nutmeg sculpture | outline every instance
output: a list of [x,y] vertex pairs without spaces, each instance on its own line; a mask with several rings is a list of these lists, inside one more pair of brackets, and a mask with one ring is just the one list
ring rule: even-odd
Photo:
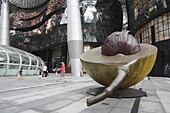
[[157,49],[155,46],[147,44],[139,44],[135,38],[128,31],[124,30],[126,31],[119,32],[115,32],[108,36],[105,41],[103,45],[101,47],[95,48],[84,53],[80,56],[81,61],[83,66],[86,70],[90,77],[96,81],[97,82],[107,87],[102,93],[92,98],[88,99],[87,100],[87,104],[88,106],[96,103],[106,98],[110,95],[111,95],[114,90],[120,89],[127,88],[133,85],[134,85],[144,79],[149,73],[153,67],[154,64],[156,59],[157,53]]

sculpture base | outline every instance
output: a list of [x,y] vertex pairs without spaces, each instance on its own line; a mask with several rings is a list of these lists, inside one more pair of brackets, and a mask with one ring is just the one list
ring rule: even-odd
[[[145,96],[146,98],[147,95],[148,94],[140,89],[138,90],[139,89],[127,88],[125,89],[121,89],[117,90],[114,92],[113,93],[109,98],[137,98]],[[95,96],[101,93],[105,88],[106,87],[99,87],[97,88],[93,88],[88,90],[87,93],[91,95]]]

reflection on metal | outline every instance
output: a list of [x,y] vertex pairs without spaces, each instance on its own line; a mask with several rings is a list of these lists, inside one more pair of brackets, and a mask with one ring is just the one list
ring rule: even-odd
[[49,1],[50,0],[10,0],[8,1],[18,7],[23,8],[35,8],[40,6],[45,3]]
[[18,49],[8,46],[4,45],[0,45],[0,76],[17,75],[19,71],[19,70],[22,66],[23,70],[23,75],[31,75],[38,74],[40,70],[40,68],[41,70],[44,64],[45,64],[43,60],[41,58],[37,57],[36,56],[22,50]]

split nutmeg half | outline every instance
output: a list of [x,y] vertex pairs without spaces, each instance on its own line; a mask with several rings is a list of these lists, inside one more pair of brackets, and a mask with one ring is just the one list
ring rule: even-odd
[[135,38],[128,32],[130,31],[124,31],[120,32],[115,32],[108,36],[102,46],[90,50],[82,54],[81,53],[80,59],[83,66],[87,72],[88,75],[94,80],[100,84],[101,84],[108,87],[100,94],[92,98],[88,99],[87,100],[87,104],[88,106],[94,104],[103,100],[113,93],[112,92],[118,89],[128,88],[129,87],[136,84],[145,78],[149,73],[153,67],[156,59],[157,53],[157,47],[147,44],[139,44]]

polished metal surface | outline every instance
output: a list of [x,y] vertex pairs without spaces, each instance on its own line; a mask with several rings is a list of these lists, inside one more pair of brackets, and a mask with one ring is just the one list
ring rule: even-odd
[[[79,54],[83,52],[82,48],[83,50],[83,45],[79,45],[82,44],[83,40],[82,35],[82,28],[81,23],[80,16],[79,1],[77,0],[68,0],[67,3],[67,15],[68,13],[67,20],[68,18],[67,23],[67,39],[69,51],[69,54],[72,54],[73,51],[76,51],[73,53],[77,54],[73,56],[70,58],[71,65],[71,69],[72,75],[77,76],[77,77],[80,76],[81,71],[82,73],[82,68],[81,64],[80,59],[81,58],[77,57],[81,55]],[[70,43],[74,43],[75,44],[73,48],[70,45]],[[77,50],[78,50],[80,51],[76,53]],[[81,43],[76,43],[79,42]]]
[[51,0],[10,0],[8,1],[18,7],[23,8],[34,8],[38,7],[47,2]]
[[2,1],[1,8],[1,17],[0,32],[0,44],[3,45],[9,45],[9,9],[8,0],[2,0],[1,3]]

